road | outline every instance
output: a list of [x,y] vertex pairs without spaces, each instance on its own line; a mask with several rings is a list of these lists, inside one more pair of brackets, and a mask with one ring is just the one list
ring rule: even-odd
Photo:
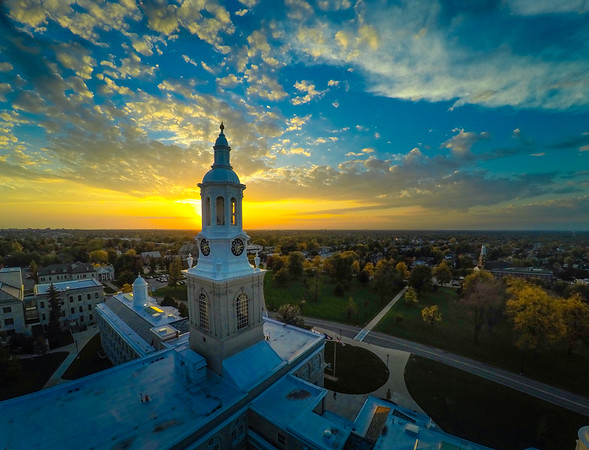
[[[498,383],[578,413],[589,416],[589,399],[579,395],[532,380],[526,377],[467,358],[438,349],[381,333],[371,331],[364,337],[362,341],[386,348],[401,350],[446,364]],[[336,323],[314,318],[304,317],[305,324],[309,326],[315,326],[332,331],[334,337],[344,336],[352,339],[357,336],[361,329],[350,325]]]

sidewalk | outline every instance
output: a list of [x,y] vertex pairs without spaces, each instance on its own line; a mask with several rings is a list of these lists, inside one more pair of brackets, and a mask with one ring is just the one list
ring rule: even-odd
[[78,352],[82,350],[87,343],[99,332],[98,325],[91,325],[85,331],[79,332],[73,334],[74,339],[74,343],[51,350],[50,353],[57,352],[66,352],[70,353],[49,379],[44,386],[43,389],[47,388],[69,381],[61,378],[65,372],[74,360],[78,356]]
[[356,336],[354,339],[358,341],[362,341],[365,337],[382,319],[385,315],[395,304],[404,294],[407,291],[408,287],[406,286],[366,325]]

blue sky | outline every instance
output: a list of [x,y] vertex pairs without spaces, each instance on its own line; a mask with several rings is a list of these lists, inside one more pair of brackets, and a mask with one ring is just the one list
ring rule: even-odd
[[514,0],[494,1],[355,1],[347,0],[299,1],[181,1],[7,0],[0,7],[0,227],[133,228],[198,228],[199,196],[197,185],[212,162],[211,147],[224,120],[234,169],[247,186],[244,215],[246,228],[514,229],[588,230],[589,222],[589,2],[583,1]]

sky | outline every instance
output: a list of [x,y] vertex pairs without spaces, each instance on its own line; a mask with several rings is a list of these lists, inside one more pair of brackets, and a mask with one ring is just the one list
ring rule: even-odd
[[244,229],[460,229],[589,230],[589,2],[585,0],[453,0],[449,1],[259,0],[220,1],[214,0],[5,0],[0,3],[0,228],[201,229],[199,183],[213,162],[213,146],[223,120],[234,170],[244,185]]

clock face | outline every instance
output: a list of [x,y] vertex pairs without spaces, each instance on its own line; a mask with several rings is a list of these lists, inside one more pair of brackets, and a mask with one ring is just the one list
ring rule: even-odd
[[209,243],[206,239],[202,239],[200,245],[200,249],[203,256],[208,256],[210,253],[210,247]]
[[242,254],[245,246],[244,242],[241,238],[237,238],[232,241],[231,247],[232,253],[236,256],[238,256]]

